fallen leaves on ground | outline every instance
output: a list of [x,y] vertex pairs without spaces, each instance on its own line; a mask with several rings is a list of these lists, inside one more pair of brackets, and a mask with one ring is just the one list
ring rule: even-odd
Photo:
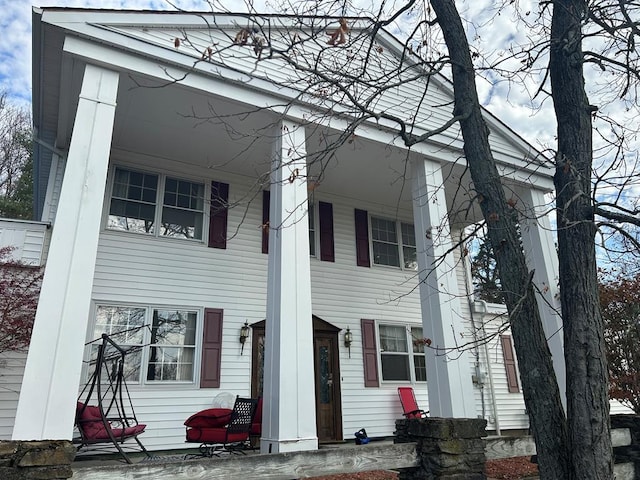
[[314,477],[309,480],[397,480],[399,475],[395,472],[384,470],[373,471],[342,474]]
[[[530,456],[518,457],[497,460],[490,460],[486,462],[486,473],[488,478],[499,480],[519,480],[538,475],[538,469],[537,465],[530,462]],[[365,472],[341,474],[316,477],[310,480],[397,480],[399,475],[395,472],[383,470]]]
[[538,465],[530,462],[530,456],[525,456],[523,457],[517,457],[498,460],[490,460],[486,462],[485,470],[488,477],[500,480],[516,480],[538,475]]

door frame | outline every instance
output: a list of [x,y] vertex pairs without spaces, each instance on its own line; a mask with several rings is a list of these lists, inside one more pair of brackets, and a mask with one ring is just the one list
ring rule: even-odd
[[[314,385],[318,380],[318,363],[315,357],[316,347],[316,340],[320,338],[326,339],[330,341],[334,354],[330,357],[331,365],[334,376],[334,380],[332,384],[333,408],[333,417],[334,421],[332,426],[334,433],[334,438],[322,441],[326,442],[343,441],[342,416],[341,403],[341,383],[340,364],[339,333],[342,330],[314,315],[313,316],[314,365]],[[316,399],[316,412],[319,410],[319,396],[316,389],[315,401]],[[316,413],[316,421],[318,421],[318,417]]]
[[[335,352],[332,356],[331,361],[334,374],[333,391],[333,396],[334,400],[333,411],[334,422],[333,427],[336,438],[327,441],[343,441],[342,418],[342,408],[340,362],[340,354],[339,333],[341,329],[312,314],[313,329],[314,367],[314,389],[316,384],[318,375],[317,366],[315,358],[315,342],[318,337],[329,339],[334,347]],[[255,398],[260,396],[259,386],[260,384],[258,362],[260,341],[265,335],[266,320],[262,320],[251,325],[252,330],[251,365],[251,395]],[[316,411],[317,412],[319,399],[317,390],[315,393]],[[318,419],[316,413],[316,429]]]

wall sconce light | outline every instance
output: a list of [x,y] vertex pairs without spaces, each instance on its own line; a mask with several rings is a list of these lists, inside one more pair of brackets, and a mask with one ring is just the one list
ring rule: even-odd
[[241,356],[243,353],[244,345],[249,335],[249,326],[247,321],[245,321],[245,323],[241,328],[239,340],[241,345]]
[[353,337],[349,327],[348,326],[344,336],[344,343],[347,348],[348,348],[349,354],[349,358],[351,358],[350,355],[350,349],[353,339]]

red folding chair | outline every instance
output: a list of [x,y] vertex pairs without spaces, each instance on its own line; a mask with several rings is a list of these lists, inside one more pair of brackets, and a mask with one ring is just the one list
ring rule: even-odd
[[419,408],[415,396],[414,391],[412,387],[398,387],[398,393],[403,410],[403,415],[407,418],[423,418],[427,417],[429,412],[423,410]]

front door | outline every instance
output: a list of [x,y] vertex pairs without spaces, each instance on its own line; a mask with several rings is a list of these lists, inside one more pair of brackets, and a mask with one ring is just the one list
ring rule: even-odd
[[337,335],[317,332],[314,336],[315,382],[316,394],[316,415],[317,433],[319,442],[328,442],[342,439],[340,407],[340,380],[338,366]]
[[[316,423],[319,442],[342,441],[341,402],[338,339],[339,329],[317,317],[313,316],[314,371],[316,396]],[[263,386],[265,321],[261,321],[252,325],[252,366],[251,385],[252,397],[262,396]]]

